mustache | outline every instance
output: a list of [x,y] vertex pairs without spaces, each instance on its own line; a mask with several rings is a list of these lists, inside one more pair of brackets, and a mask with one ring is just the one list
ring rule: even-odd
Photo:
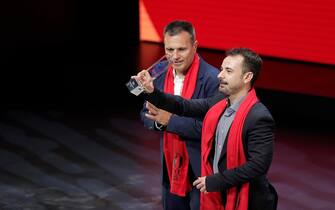
[[219,79],[220,84],[228,84],[228,82],[222,79]]

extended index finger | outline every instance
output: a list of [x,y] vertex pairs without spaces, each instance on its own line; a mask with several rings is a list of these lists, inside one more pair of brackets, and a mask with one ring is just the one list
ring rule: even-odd
[[154,109],[156,111],[160,110],[159,109],[151,103],[147,101],[146,103],[146,107],[149,109],[150,107],[150,109]]

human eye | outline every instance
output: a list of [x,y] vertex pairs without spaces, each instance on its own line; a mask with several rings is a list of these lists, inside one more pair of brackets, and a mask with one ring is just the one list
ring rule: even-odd
[[228,73],[232,73],[233,71],[234,70],[230,68],[226,68],[226,72]]
[[169,52],[173,52],[173,48],[166,48],[166,51]]
[[186,51],[187,48],[180,48],[178,49],[181,53],[182,52]]

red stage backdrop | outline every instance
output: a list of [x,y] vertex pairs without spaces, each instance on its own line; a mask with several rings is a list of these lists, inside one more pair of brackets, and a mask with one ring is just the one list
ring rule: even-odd
[[335,64],[335,0],[329,0],[236,0],[232,1],[224,0],[167,0],[163,1],[157,0],[140,0],[140,38],[147,41],[162,42],[162,35],[163,27],[169,22],[176,19],[183,19],[192,22],[196,28],[197,38],[202,48],[225,50],[232,47],[241,46],[252,48],[262,55],[283,58],[327,64]]

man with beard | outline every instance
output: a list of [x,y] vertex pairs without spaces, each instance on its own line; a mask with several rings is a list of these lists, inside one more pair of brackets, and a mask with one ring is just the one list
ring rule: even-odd
[[[187,100],[180,97],[162,93],[153,86],[152,79],[148,73],[143,71],[132,77],[139,80],[147,93],[142,94],[145,99],[160,108],[182,116],[204,118],[202,131],[201,176],[193,184],[201,192],[201,209],[206,210],[218,209],[223,210],[272,210],[277,208],[277,193],[268,180],[266,176],[272,161],[275,123],[269,111],[257,98],[254,85],[262,66],[262,59],[252,50],[245,48],[234,48],[227,52],[221,66],[221,71],[218,76],[220,81],[219,90],[220,94],[206,99]],[[149,108],[148,118],[153,118]]]

